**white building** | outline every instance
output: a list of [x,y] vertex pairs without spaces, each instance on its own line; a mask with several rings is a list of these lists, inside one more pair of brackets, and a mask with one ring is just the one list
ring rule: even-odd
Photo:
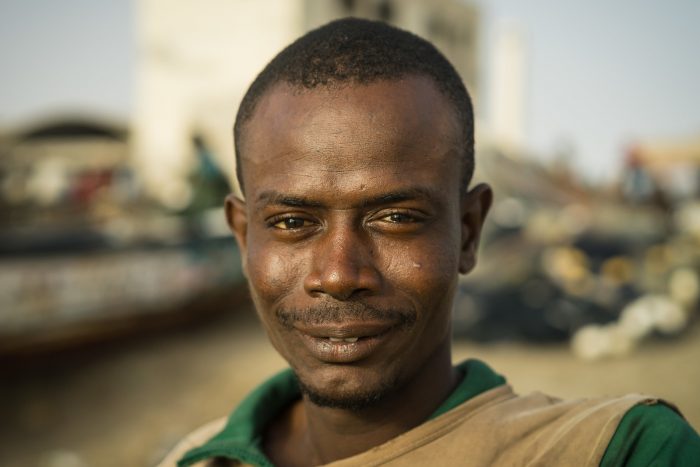
[[491,126],[490,130],[491,142],[510,155],[516,155],[524,151],[525,141],[525,117],[526,113],[525,90],[526,54],[523,34],[516,24],[505,22],[497,25],[491,60],[491,113],[490,118]]
[[148,191],[161,201],[173,207],[184,205],[189,198],[188,188],[184,181],[193,160],[192,136],[199,134],[204,138],[221,166],[234,179],[234,163],[232,127],[237,106],[245,91],[256,75],[276,53],[298,36],[334,18],[350,15],[385,20],[421,35],[436,44],[454,64],[464,79],[474,99],[478,102],[477,60],[479,19],[476,8],[458,0],[290,0],[143,0],[136,2],[138,49],[133,135],[134,161]]

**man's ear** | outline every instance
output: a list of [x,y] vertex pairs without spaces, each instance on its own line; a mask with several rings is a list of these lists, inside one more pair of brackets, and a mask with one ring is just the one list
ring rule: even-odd
[[459,266],[459,272],[465,274],[471,271],[476,264],[476,259],[482,227],[492,202],[493,195],[490,186],[483,184],[479,184],[463,196],[461,203],[461,218],[462,228],[461,251]]
[[236,240],[240,250],[243,273],[247,278],[247,235],[248,221],[245,201],[237,197],[233,194],[229,194],[225,200],[225,211],[228,224],[230,229]]

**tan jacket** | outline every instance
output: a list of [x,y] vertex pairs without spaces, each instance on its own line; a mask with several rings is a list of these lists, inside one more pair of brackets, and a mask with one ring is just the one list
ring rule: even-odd
[[[604,398],[564,401],[539,393],[522,396],[515,395],[507,384],[482,393],[440,416],[425,423],[383,444],[357,455],[328,464],[329,467],[378,466],[492,466],[598,466],[607,447],[623,415],[632,407],[641,403],[653,403],[657,401],[636,394],[615,398]],[[227,419],[223,418],[206,425],[185,438],[158,467],[172,467],[186,451],[202,444],[221,430]],[[194,464],[198,467],[210,466],[239,465],[236,461],[223,462],[204,461]]]

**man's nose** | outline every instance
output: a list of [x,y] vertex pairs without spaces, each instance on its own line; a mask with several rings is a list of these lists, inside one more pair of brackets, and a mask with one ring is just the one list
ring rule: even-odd
[[370,238],[364,233],[349,226],[339,226],[328,229],[317,238],[312,260],[311,270],[305,279],[304,285],[306,292],[312,295],[323,294],[328,295],[338,300],[347,300],[358,296],[376,293],[381,286],[381,276],[376,266]]

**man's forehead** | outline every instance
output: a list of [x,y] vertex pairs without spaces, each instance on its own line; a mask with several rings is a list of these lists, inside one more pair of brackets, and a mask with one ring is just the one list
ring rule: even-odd
[[[309,90],[284,83],[279,83],[265,93],[245,128],[240,142],[241,156],[245,164],[262,162],[267,159],[285,156],[285,152],[320,153],[341,157],[345,146],[367,145],[366,151],[402,153],[401,145],[414,144],[416,139],[431,140],[436,143],[458,144],[460,127],[450,104],[430,78],[419,76],[410,76],[397,80],[383,80],[367,84],[347,83],[324,85]],[[405,135],[411,135],[413,139],[407,139]]]
[[357,113],[371,115],[384,113],[399,112],[405,116],[415,115],[420,109],[423,118],[440,119],[453,118],[451,107],[447,105],[447,101],[431,78],[420,76],[408,76],[400,79],[390,80],[385,79],[367,83],[343,82],[307,88],[291,85],[284,82],[278,83],[262,96],[250,122],[274,123],[282,121],[290,116],[302,117],[324,112],[347,112],[348,108],[353,108]]

